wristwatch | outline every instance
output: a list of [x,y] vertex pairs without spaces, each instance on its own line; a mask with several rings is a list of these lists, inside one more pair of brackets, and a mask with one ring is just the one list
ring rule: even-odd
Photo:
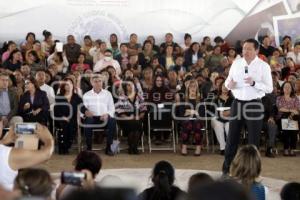
[[255,86],[255,82],[254,80],[252,85],[249,86]]

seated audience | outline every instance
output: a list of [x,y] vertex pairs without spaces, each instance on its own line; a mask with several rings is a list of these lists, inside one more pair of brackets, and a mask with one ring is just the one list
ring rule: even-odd
[[259,54],[261,54],[265,56],[267,58],[268,58],[273,55],[273,53],[275,50],[275,48],[270,45],[271,43],[270,37],[267,35],[266,35],[262,37],[262,42],[259,49]]
[[209,175],[208,174],[199,172],[193,175],[189,178],[188,185],[188,190],[187,190],[189,194],[193,192],[193,190],[197,190],[200,187],[208,185],[214,182],[213,178]]
[[[87,174],[87,176],[91,176],[86,179],[82,186],[84,188],[89,188],[94,185],[95,185],[95,179],[96,177],[99,173],[102,167],[102,160],[97,153],[89,151],[81,151],[76,157],[74,161],[74,171],[81,172],[83,172]],[[61,184],[57,187],[56,192],[56,199],[59,200],[63,199],[74,192],[75,191],[80,187],[76,186],[63,184]]]
[[133,33],[131,34],[130,35],[130,39],[129,43],[127,43],[128,50],[128,54],[129,56],[134,55],[138,55],[142,50],[141,44],[139,43],[138,42],[138,38],[137,34]]
[[42,91],[39,87],[37,81],[32,77],[30,78],[25,80],[25,88],[26,92],[21,96],[19,104],[18,112],[25,122],[38,122],[45,125],[47,124],[49,111],[49,100],[48,100],[46,92]]
[[71,67],[73,63],[76,63],[81,51],[81,46],[78,44],[77,44],[75,39],[73,35],[68,35],[67,38],[67,42],[63,47],[66,56],[68,61],[69,61],[70,65]]
[[282,189],[280,193],[281,200],[299,200],[300,198],[300,183],[298,182],[291,182],[286,184],[285,184]]
[[[299,121],[300,103],[299,99],[295,96],[295,91],[293,86],[290,82],[286,82],[282,85],[281,90],[281,94],[277,98],[276,103],[278,110],[278,115],[277,119],[279,120],[279,124],[283,133],[284,151],[284,156],[296,156],[295,152],[297,143],[297,134],[299,130]],[[298,123],[298,130],[289,130],[287,129],[282,127],[283,122],[281,121],[284,119],[291,120],[295,120],[296,123]]]
[[47,57],[51,54],[51,50],[55,44],[52,37],[52,33],[46,30],[45,29],[42,33],[44,37],[44,41],[42,41],[41,45],[41,49],[44,55]]
[[110,147],[113,141],[113,138],[116,132],[116,122],[114,118],[115,109],[114,104],[113,98],[111,93],[105,89],[103,89],[104,77],[98,74],[92,75],[91,81],[93,89],[87,92],[83,96],[83,103],[86,109],[83,113],[85,114],[84,125],[85,123],[84,131],[86,139],[87,150],[92,150],[92,144],[93,128],[97,123],[96,127],[100,127],[102,128],[106,127],[108,129],[107,134],[106,154],[111,156],[113,154]]
[[118,62],[119,61],[117,61],[112,58],[112,54],[111,50],[105,50],[104,54],[104,58],[100,59],[95,65],[93,69],[94,72],[99,72],[108,67],[108,66],[112,66],[114,67],[116,71],[118,76],[122,75],[121,74],[121,68]]
[[5,128],[6,127],[11,123],[9,122],[17,115],[18,109],[18,101],[17,94],[15,90],[11,88],[9,88],[9,75],[3,72],[1,73],[0,74],[0,113],[1,119]]
[[13,50],[10,54],[8,58],[3,64],[3,68],[9,73],[13,73],[16,69],[20,69],[22,64],[22,59],[23,61],[21,51],[17,49],[16,49],[14,50]]
[[138,200],[176,200],[181,198],[186,195],[185,194],[181,189],[174,185],[175,176],[175,172],[174,168],[169,162],[165,161],[160,161],[155,164],[155,165],[152,172],[152,180],[153,186],[144,190],[139,196]]
[[191,34],[187,33],[185,33],[184,38],[184,44],[182,44],[180,45],[183,50],[184,51],[185,51],[189,48],[190,48],[192,42],[192,38]]
[[88,63],[91,67],[93,64],[93,59],[92,54],[91,56],[89,52],[93,47],[93,43],[92,39],[90,35],[85,35],[84,38],[83,45],[82,43],[81,49],[81,53],[84,53],[86,56],[86,63]]
[[69,64],[69,62],[66,56],[65,52],[57,52],[56,45],[54,45],[53,48],[55,49],[53,53],[47,58],[48,65],[52,65],[52,64],[56,66],[58,74],[59,73],[61,73],[66,74],[68,70]]
[[112,51],[113,57],[113,58],[117,58],[116,57],[119,53],[120,52],[119,49],[118,38],[117,34],[113,33],[110,36],[109,41],[107,45],[108,49],[110,49]]
[[80,96],[74,92],[75,90],[73,80],[69,78],[65,78],[60,86],[59,94],[56,97],[56,102],[59,104],[54,106],[54,116],[59,120],[56,120],[55,124],[58,129],[61,129],[58,134],[58,154],[68,154],[71,147],[76,134],[77,134],[78,107],[82,104],[82,100]]
[[253,145],[247,145],[242,147],[238,150],[238,151],[230,167],[230,175],[235,179],[241,183],[246,189],[248,191],[249,191],[253,199],[258,200],[263,200],[268,198],[266,198],[268,191],[267,187],[262,184],[259,179],[261,174],[261,159],[260,154],[256,147]]
[[184,54],[184,66],[190,67],[191,66],[197,63],[198,59],[200,59],[202,57],[202,53],[200,51],[200,44],[197,42],[193,42],[190,47],[190,48],[187,49]]
[[205,62],[205,66],[209,68],[210,70],[211,71],[212,71],[221,64],[221,61],[223,58],[224,57],[221,52],[221,48],[220,46],[216,46],[213,48],[213,52],[208,55],[206,55],[205,60],[206,60]]
[[275,157],[273,150],[275,146],[276,136],[278,133],[278,128],[276,122],[276,118],[277,110],[276,106],[277,90],[277,86],[275,81],[273,79],[273,89],[272,93],[267,94],[262,98],[262,102],[264,107],[264,112],[263,129],[266,133],[268,137],[267,146],[266,144],[267,148],[265,154],[266,156],[271,158]]
[[30,66],[31,70],[31,71],[34,75],[36,72],[37,71],[45,68],[43,64],[41,64],[41,61],[37,53],[33,50],[32,50],[28,52],[26,56],[26,63]]
[[96,40],[95,42],[95,46],[91,48],[90,47],[89,53],[93,58],[93,63],[95,64],[100,60],[104,58],[104,54],[107,49],[106,43],[100,40]]
[[225,86],[225,81],[223,80],[219,87],[217,97],[212,101],[214,102],[216,107],[220,109],[227,108],[224,110],[217,110],[217,115],[211,121],[211,125],[214,130],[215,133],[220,146],[220,154],[224,156],[225,150],[226,141],[225,139],[225,135],[228,136],[229,128],[230,107],[233,101],[233,97],[231,93]]
[[85,59],[86,55],[84,53],[80,53],[78,58],[77,61],[78,62],[73,63],[71,66],[71,71],[78,71],[82,73],[86,70],[89,69],[90,69],[90,68],[89,64],[85,63]]
[[127,69],[127,65],[129,61],[128,48],[126,43],[121,43],[120,48],[120,53],[118,55],[117,54],[115,58],[119,63],[120,65],[122,70]]
[[159,52],[161,55],[166,54],[166,50],[168,46],[172,46],[172,48],[174,52],[174,54],[178,54],[181,53],[181,49],[179,45],[175,42],[173,40],[173,34],[171,33],[166,33],[165,36],[165,42],[163,42],[160,46],[160,52]]
[[179,96],[177,94],[176,100],[181,109],[180,112],[180,117],[184,117],[183,121],[181,121],[181,126],[182,126],[180,135],[182,140],[181,154],[185,156],[188,154],[187,149],[187,145],[189,144],[189,140],[190,136],[192,133],[194,134],[193,143],[195,143],[196,147],[194,154],[196,156],[200,156],[201,151],[202,139],[203,136],[201,130],[203,127],[202,121],[199,119],[200,115],[199,111],[200,112],[198,104],[199,104],[201,99],[197,81],[195,80],[191,80],[188,84],[185,93],[185,98],[183,102],[180,102]]
[[154,51],[153,48],[152,42],[149,40],[145,40],[143,45],[142,52],[138,54],[138,59],[139,63],[143,69],[148,66],[150,66],[151,62],[151,61],[153,58],[153,57],[157,52]]
[[53,179],[52,181],[51,175],[47,171],[43,169],[33,168],[24,168],[26,169],[21,169],[18,174],[14,181],[14,190],[16,191],[20,191],[21,194],[23,198],[42,198],[46,200],[51,200],[51,195],[55,185]]
[[4,53],[2,55],[2,63],[4,63],[9,57],[11,53],[12,52],[17,49],[16,43],[13,41],[8,41],[5,48],[3,49]]
[[44,91],[45,92],[46,92],[49,103],[51,105],[55,103],[55,93],[53,87],[50,86],[46,84],[46,75],[45,70],[38,70],[36,73],[35,78],[39,86],[40,90]]
[[291,52],[293,48],[292,47],[292,40],[290,36],[286,35],[282,38],[282,42],[280,46],[280,49],[283,56],[286,56],[288,52]]
[[192,191],[194,192],[189,193],[188,200],[254,200],[250,196],[247,191],[243,186],[236,182],[231,180],[226,180],[224,181],[217,181],[207,185],[198,187],[199,188]]
[[162,55],[159,61],[160,64],[167,70],[168,70],[174,66],[175,64],[175,58],[173,54],[174,53],[173,50],[174,52],[173,46],[169,45],[166,46],[165,54]]
[[129,136],[128,137],[128,144],[129,148],[128,150],[129,154],[138,154],[138,144],[141,137],[142,127],[142,123],[145,113],[147,109],[145,103],[144,105],[143,99],[139,94],[133,79],[125,79],[124,83],[122,83],[122,88],[124,92],[124,95],[120,96],[118,101],[115,105],[116,109],[116,113],[118,117],[118,122],[125,135]]
[[286,58],[291,58],[297,66],[300,66],[300,42],[298,42],[294,44],[294,50],[287,53]]

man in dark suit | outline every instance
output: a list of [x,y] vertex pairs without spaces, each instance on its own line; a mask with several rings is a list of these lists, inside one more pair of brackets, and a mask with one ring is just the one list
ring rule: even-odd
[[12,119],[12,118],[16,116],[18,109],[18,100],[17,95],[15,90],[13,89],[8,88],[9,76],[8,74],[4,73],[0,73],[0,115],[2,118],[4,127],[7,127]]

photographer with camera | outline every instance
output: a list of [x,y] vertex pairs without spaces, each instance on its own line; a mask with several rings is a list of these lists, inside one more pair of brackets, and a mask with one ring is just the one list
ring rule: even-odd
[[102,167],[102,161],[98,154],[94,152],[90,151],[81,151],[77,156],[73,163],[74,165],[74,172],[62,172],[61,175],[61,183],[57,189],[56,192],[56,199],[60,200],[67,196],[74,191],[79,188],[92,189],[95,185],[95,180],[94,180],[100,171]]
[[[50,159],[54,149],[54,141],[51,134],[48,129],[40,124],[36,124],[36,129],[33,135],[43,143],[40,149],[30,150],[24,148],[20,148],[5,146],[15,142],[17,138],[23,137],[21,135],[17,135],[13,127],[10,127],[9,131],[0,142],[0,160],[1,158],[0,167],[0,183],[5,189],[12,190],[14,180],[18,173],[18,170],[25,168],[32,167]],[[3,126],[3,122],[1,119],[0,124],[0,139],[2,135]],[[26,144],[23,145],[26,146]]]

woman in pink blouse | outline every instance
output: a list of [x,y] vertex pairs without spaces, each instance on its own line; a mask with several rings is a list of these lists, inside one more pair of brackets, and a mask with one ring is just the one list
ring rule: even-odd
[[[292,84],[291,83],[287,81],[282,85],[281,90],[281,96],[278,96],[277,99],[276,104],[279,112],[278,115],[280,122],[280,126],[281,124],[281,119],[285,119],[287,118],[291,120],[295,120],[299,122],[300,101],[299,100],[295,95],[295,91]],[[282,130],[284,143],[284,156],[295,156],[295,152],[297,140],[297,134],[300,130]]]
[[89,69],[90,69],[90,68],[89,64],[87,64],[85,63],[86,55],[85,53],[80,53],[78,59],[78,63],[73,63],[71,67],[71,71],[80,71],[82,74],[85,70]]

